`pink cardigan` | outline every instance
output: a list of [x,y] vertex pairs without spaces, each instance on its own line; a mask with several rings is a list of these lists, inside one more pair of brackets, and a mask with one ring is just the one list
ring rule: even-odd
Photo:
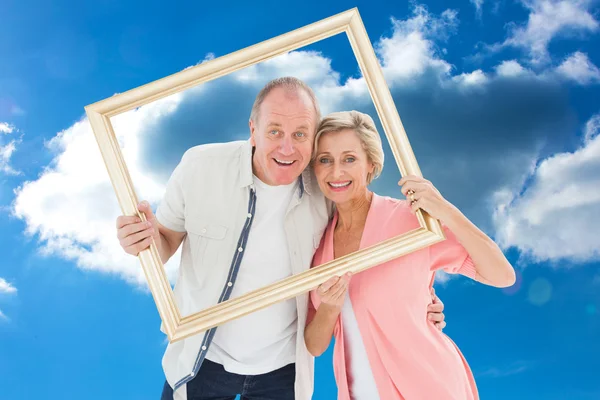
[[[474,278],[475,274],[474,264],[463,246],[459,244],[454,235],[444,226],[446,240],[429,247],[374,267],[353,276],[349,286],[349,293],[381,400],[470,400],[479,399],[476,385],[469,366],[454,342],[427,320],[427,306],[431,303],[430,288],[433,283],[435,270],[441,269],[449,273],[458,273]],[[374,194],[360,244],[360,250],[419,227],[417,219],[411,212],[408,202]],[[340,314],[334,330],[335,341],[333,361],[335,377],[338,389],[338,400],[350,400],[343,343],[344,335]],[[313,267],[333,260],[333,233],[338,219],[337,212],[328,226],[313,260]],[[319,305],[318,296],[312,290],[308,319],[310,323]]]

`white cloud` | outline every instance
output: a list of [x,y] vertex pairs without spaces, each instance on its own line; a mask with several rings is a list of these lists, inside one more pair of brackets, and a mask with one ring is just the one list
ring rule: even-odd
[[513,77],[520,76],[529,72],[515,60],[505,60],[499,65],[495,68],[497,75],[504,77]]
[[[17,289],[3,278],[0,277],[0,295],[5,294],[13,295],[17,293]],[[9,319],[0,309],[0,320],[9,321]]]
[[587,54],[580,52],[575,52],[565,59],[561,65],[556,70],[559,74],[580,84],[585,85],[594,82],[600,82],[600,69],[589,60]]
[[0,294],[3,293],[8,294],[12,294],[17,292],[17,289],[3,278],[0,277]]
[[476,10],[476,14],[477,18],[481,18],[482,12],[482,8],[484,1],[485,0],[470,0],[470,2],[474,5]]
[[505,366],[501,368],[497,367],[491,367],[476,373],[476,377],[489,377],[496,378],[509,376],[521,373],[526,371],[532,368],[536,363],[525,361],[518,361]]
[[[10,175],[19,175],[21,172],[16,170],[11,166],[10,161],[12,156],[16,150],[18,145],[21,143],[22,139],[20,138],[11,140],[7,143],[4,143],[4,139],[0,136],[0,172]],[[4,122],[0,122],[0,133],[7,135],[11,134],[17,131],[14,125]]]
[[488,82],[488,78],[482,70],[478,69],[470,73],[463,73],[459,75],[453,77],[453,80],[460,83],[464,86],[470,87],[483,85]]
[[[81,268],[117,274],[132,283],[145,283],[145,278],[138,259],[123,252],[116,237],[115,220],[121,212],[93,133],[87,119],[83,119],[69,128],[57,134],[47,145],[48,149],[56,153],[55,159],[36,180],[23,183],[15,192],[15,199],[12,206],[14,215],[26,221],[26,235],[39,235],[42,255],[57,255],[74,261]],[[172,112],[178,105],[182,95],[177,94],[113,118],[112,122],[138,196],[155,204],[161,198],[165,183],[158,181],[140,169],[139,149],[141,139],[138,135],[145,125]],[[176,263],[178,254],[165,265],[171,280],[177,267]]]
[[13,132],[15,128],[14,126],[8,123],[4,122],[0,122],[0,133],[9,134]]
[[399,20],[392,18],[393,28],[393,34],[391,38],[382,37],[375,47],[377,53],[381,60],[385,75],[390,85],[395,81],[406,81],[422,74],[428,69],[434,70],[442,77],[447,75],[451,70],[451,65],[438,57],[433,39],[443,40],[456,30],[458,24],[457,11],[447,10],[442,13],[440,19],[433,16],[422,6],[416,6],[413,11],[413,17],[406,20]]
[[548,45],[555,37],[570,37],[587,33],[595,33],[599,28],[599,23],[589,11],[591,1],[585,0],[566,1],[544,0],[522,0],[522,4],[530,11],[527,23],[520,25],[513,25],[508,37],[504,42],[490,46],[490,50],[497,51],[507,46],[521,48],[527,51],[531,64],[543,64],[549,61]]
[[600,147],[600,113],[588,120],[582,146],[574,152],[556,154],[533,165],[531,171],[523,177],[523,183],[515,189],[505,188],[496,192],[494,220],[497,240],[503,248],[517,247],[524,256],[537,262],[546,261],[558,262],[569,259],[578,262],[585,262],[600,259],[600,246],[597,234],[600,223]]
[[600,114],[596,114],[586,122],[586,125],[584,131],[584,143],[589,143],[600,134]]

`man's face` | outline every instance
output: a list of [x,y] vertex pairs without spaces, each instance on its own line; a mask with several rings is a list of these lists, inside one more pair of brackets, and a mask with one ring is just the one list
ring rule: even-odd
[[272,90],[263,101],[258,114],[257,123],[250,121],[251,143],[256,148],[253,158],[253,166],[254,174],[262,181],[269,185],[275,186],[293,183],[308,165],[311,158],[317,115],[310,98],[303,90],[291,91],[280,87]]

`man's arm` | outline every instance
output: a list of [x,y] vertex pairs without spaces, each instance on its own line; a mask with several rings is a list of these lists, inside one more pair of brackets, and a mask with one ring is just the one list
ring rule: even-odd
[[117,235],[120,241],[122,248],[129,254],[136,256],[142,251],[147,249],[154,240],[164,265],[177,250],[185,237],[186,232],[178,232],[165,227],[156,218],[148,202],[144,201],[138,205],[138,210],[145,215],[146,221],[142,222],[140,218],[136,216],[121,216],[117,218]]
[[441,331],[446,326],[445,317],[443,312],[444,308],[444,304],[437,296],[433,287],[432,287],[430,292],[432,297],[432,303],[428,305],[427,309],[428,313],[428,320],[434,323],[437,328]]
[[180,246],[187,232],[180,232],[169,229],[160,223],[152,211],[150,206],[147,202],[143,202],[139,205],[138,209],[145,214],[146,218],[158,232],[159,233],[155,238],[155,240],[163,265],[170,259]]

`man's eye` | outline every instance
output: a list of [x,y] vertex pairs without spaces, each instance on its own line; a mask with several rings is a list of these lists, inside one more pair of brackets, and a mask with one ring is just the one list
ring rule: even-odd
[[271,134],[275,135],[276,134],[279,132],[276,130],[271,130],[270,133]]
[[298,132],[295,134],[299,137],[304,137],[305,135],[305,133],[303,132]]

